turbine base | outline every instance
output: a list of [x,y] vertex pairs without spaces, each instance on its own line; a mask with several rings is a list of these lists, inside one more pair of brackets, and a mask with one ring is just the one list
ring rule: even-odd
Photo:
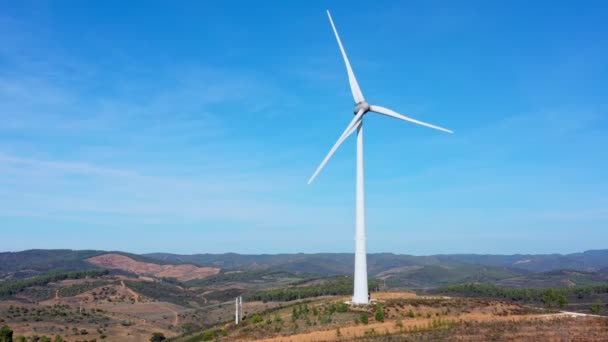
[[374,299],[370,299],[368,302],[362,303],[354,301],[355,300],[345,301],[344,303],[348,305],[355,306],[364,306],[375,305],[377,301]]

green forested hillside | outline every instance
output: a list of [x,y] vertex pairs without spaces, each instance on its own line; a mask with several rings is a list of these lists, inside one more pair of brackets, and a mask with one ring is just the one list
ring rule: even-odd
[[[449,255],[419,256],[384,253],[368,254],[368,271],[371,278],[378,278],[389,287],[422,288],[470,282],[487,283],[508,287],[545,287],[596,284],[608,280],[608,250],[600,250],[564,255],[555,254],[541,255]],[[160,264],[177,264],[190,263],[201,266],[210,266],[222,268],[220,274],[192,282],[189,286],[211,286],[241,282],[260,283],[280,283],[285,284],[315,276],[352,275],[354,256],[348,253],[288,254],[267,255],[213,254],[180,255],[159,253],[141,255],[119,252],[111,252],[125,255],[135,260]],[[99,268],[85,261],[91,257],[108,253],[104,251],[86,250],[81,251],[65,250],[29,250],[20,252],[0,253],[0,280],[5,279],[25,278],[52,271],[79,271]],[[283,279],[276,279],[278,274]],[[569,264],[568,271],[564,270]]]
[[25,279],[17,279],[0,282],[0,298],[10,296],[18,293],[31,286],[42,286],[52,282],[69,279],[79,279],[87,277],[99,277],[110,273],[106,270],[91,270],[87,271],[65,272],[62,273],[58,272],[54,272]]
[[[8,278],[25,278],[48,272],[64,272],[101,269],[98,266],[88,263],[86,259],[103,254],[110,253],[105,251],[93,250],[47,250],[38,249],[16,252],[0,252],[0,280]],[[114,253],[125,255],[135,260],[162,264],[162,261],[135,254],[120,252],[111,252]]]
[[504,268],[465,264],[447,266],[439,265],[435,265],[425,266],[394,274],[389,276],[386,280],[387,286],[392,287],[422,288],[439,286],[449,284],[456,284],[470,282],[475,282],[492,283],[499,280],[520,276],[527,272]]
[[[437,265],[441,266],[458,265],[480,265],[492,267],[514,269],[532,272],[544,272],[557,269],[569,269],[585,271],[593,271],[608,268],[608,250],[598,250],[572,254],[506,255],[447,254],[443,255],[421,256],[387,253],[368,254],[368,267],[370,275],[375,275],[394,268],[410,266],[426,266]],[[348,253],[288,254],[264,255],[244,255],[232,253],[222,254],[206,254],[180,255],[165,253],[145,254],[148,257],[167,262],[184,263],[191,263],[202,266],[209,266],[220,267],[224,269],[271,269],[298,272],[329,274],[350,274],[353,268],[354,256]]]

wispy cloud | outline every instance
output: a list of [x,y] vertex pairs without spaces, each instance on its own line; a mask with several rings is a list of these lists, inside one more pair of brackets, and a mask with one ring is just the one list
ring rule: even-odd
[[325,213],[329,218],[342,209],[327,207],[301,207],[272,198],[291,182],[277,174],[249,175],[245,172],[238,172],[238,167],[233,174],[205,175],[206,180],[145,175],[134,171],[103,167],[86,163],[25,159],[1,154],[0,159],[0,208],[1,215],[31,215],[107,224],[142,223],[169,224],[183,222],[211,222],[215,221],[236,222],[272,226],[284,226],[308,224],[312,222],[321,223],[313,214]]
[[[272,195],[289,186],[293,180],[289,172],[258,160],[251,147],[243,150],[238,140],[243,128],[257,128],[268,116],[281,111],[275,105],[284,93],[271,78],[256,72],[203,65],[174,65],[149,71],[127,57],[112,70],[103,70],[93,63],[82,63],[68,52],[51,48],[37,49],[38,37],[14,21],[2,20],[0,32],[9,35],[12,31],[20,37],[19,48],[2,48],[0,53],[13,64],[0,75],[0,215],[34,217],[113,225],[130,224],[170,224],[178,222],[207,222],[220,221],[270,225],[301,224],[315,218],[310,209],[274,199]],[[36,62],[36,55],[50,57],[42,62]]]

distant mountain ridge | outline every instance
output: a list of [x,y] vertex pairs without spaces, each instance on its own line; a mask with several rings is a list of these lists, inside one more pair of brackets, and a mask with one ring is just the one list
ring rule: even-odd
[[[159,278],[172,278],[183,281],[217,275],[232,271],[281,272],[324,275],[352,275],[354,255],[349,253],[285,254],[273,254],[251,255],[231,253],[221,254],[203,254],[183,255],[167,253],[134,254],[130,253],[92,250],[29,250],[20,252],[0,253],[0,279],[24,278],[51,271],[75,271],[108,268],[115,272],[126,272],[130,274],[150,275]],[[566,286],[603,283],[608,282],[608,250],[594,250],[580,253],[566,254],[544,254],[534,255],[526,254],[504,255],[453,254],[421,256],[387,253],[373,253],[368,255],[368,268],[370,277],[378,278],[393,287],[425,288],[429,287],[470,282],[490,283],[512,287],[553,285]],[[188,274],[196,271],[200,276],[194,277]],[[92,261],[108,259],[104,263]],[[168,265],[160,268],[154,265]]]
[[135,254],[120,252],[110,252],[98,250],[80,250],[58,249],[50,250],[36,249],[17,252],[0,252],[0,280],[8,277],[23,278],[34,276],[38,274],[54,271],[82,271],[86,270],[99,269],[100,267],[87,261],[87,259],[110,253],[114,253],[126,256],[136,261],[149,262],[160,264],[164,264],[162,261]]
[[[591,250],[580,253],[564,254],[525,254],[503,255],[479,254],[446,254],[426,256],[418,256],[388,253],[374,253],[368,254],[368,267],[372,275],[397,267],[413,266],[469,264],[524,270],[534,272],[544,272],[561,269],[567,269],[585,271],[604,271],[608,269],[608,250]],[[232,253],[220,254],[203,254],[183,255],[167,253],[151,253],[143,255],[149,258],[170,263],[190,263],[201,266],[216,267],[227,269],[262,269],[275,268],[287,271],[316,268],[316,273],[351,273],[354,262],[354,254],[346,253],[288,254],[275,254],[249,255]]]

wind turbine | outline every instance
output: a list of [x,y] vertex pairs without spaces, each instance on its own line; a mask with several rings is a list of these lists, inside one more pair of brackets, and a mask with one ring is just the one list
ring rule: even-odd
[[363,158],[363,119],[365,114],[371,112],[377,113],[449,133],[454,133],[450,130],[407,117],[387,108],[381,106],[368,104],[363,95],[356,79],[341,41],[329,11],[328,9],[327,14],[336,38],[344,60],[352,94],[355,102],[354,117],[323,160],[309,180],[308,185],[312,182],[323,168],[338,148],[353,132],[357,131],[356,174],[356,218],[355,251],[354,292],[352,302],[356,304],[368,304],[368,287],[367,278],[365,216],[364,211],[364,181]]

